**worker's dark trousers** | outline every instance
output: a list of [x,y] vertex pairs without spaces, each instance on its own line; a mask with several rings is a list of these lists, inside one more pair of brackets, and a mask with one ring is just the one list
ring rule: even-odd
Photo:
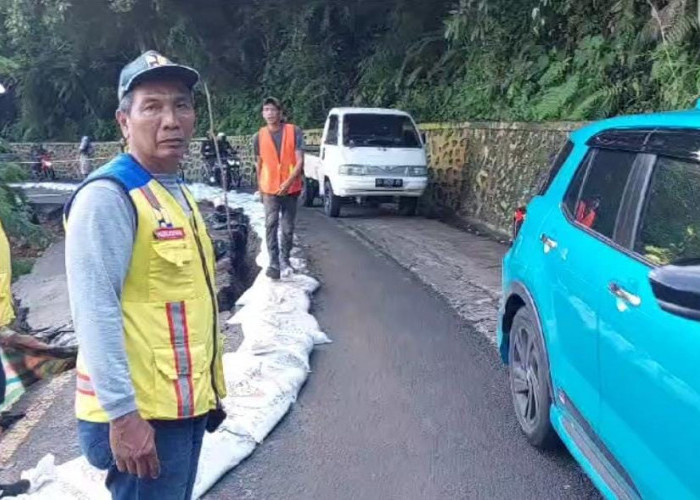
[[[268,251],[270,258],[270,267],[280,270],[280,263],[290,266],[290,255],[293,244],[293,240],[298,202],[298,194],[282,196],[269,195],[263,194],[263,202],[265,211],[266,233],[266,240]],[[280,214],[281,216],[281,228],[282,232],[281,243],[278,234],[280,223]]]

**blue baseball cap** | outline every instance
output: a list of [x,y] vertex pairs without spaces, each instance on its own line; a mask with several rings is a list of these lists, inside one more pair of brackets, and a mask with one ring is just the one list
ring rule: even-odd
[[177,80],[183,83],[191,90],[200,81],[200,76],[198,72],[192,68],[174,63],[162,55],[155,51],[151,50],[144,53],[124,67],[120,74],[118,92],[118,97],[120,101],[123,96],[132,90],[140,83],[147,80],[159,79],[168,80]]

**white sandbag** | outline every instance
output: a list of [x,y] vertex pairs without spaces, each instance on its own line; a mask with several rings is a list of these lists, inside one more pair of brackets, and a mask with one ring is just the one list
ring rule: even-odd
[[260,380],[272,381],[283,392],[296,395],[308,376],[309,370],[308,360],[303,359],[288,351],[280,350],[260,356],[241,355],[237,353],[228,353],[224,363],[224,369],[227,386],[234,389],[229,391],[228,398],[243,390],[243,387],[233,387],[238,381],[245,380],[249,381]]
[[315,330],[310,332],[314,345],[320,345],[329,344],[333,342],[327,335],[327,334],[319,330]]
[[233,434],[223,426],[217,432],[205,435],[200,456],[200,466],[197,472],[192,498],[197,499],[203,495],[227,472],[235,467],[252,453],[256,446],[256,442],[249,437]]
[[26,479],[30,482],[31,488],[28,494],[12,497],[21,500],[110,500],[111,496],[105,486],[106,472],[100,471],[91,466],[83,456],[56,467],[54,463],[54,456],[49,454],[39,461],[36,468],[22,473],[22,479]]
[[232,420],[232,425],[237,434],[251,436],[256,442],[261,443],[274,428],[277,424],[287,412],[292,404],[296,399],[296,395],[289,394],[285,394],[280,391],[277,398],[274,398],[271,403],[264,407],[260,408],[250,407],[237,404],[238,400],[230,406],[226,404],[226,410],[228,414],[228,418]]
[[256,356],[278,351],[288,351],[303,360],[308,360],[309,356],[314,344],[312,338],[308,335],[290,335],[277,331],[264,332],[267,334],[253,337],[246,336],[238,349],[242,353],[249,352]]
[[249,304],[251,301],[251,299],[254,294],[254,287],[252,286],[246,290],[237,300],[235,305],[238,307],[242,307]]

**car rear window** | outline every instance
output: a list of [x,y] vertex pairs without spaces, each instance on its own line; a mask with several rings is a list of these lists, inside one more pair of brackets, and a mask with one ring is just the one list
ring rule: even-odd
[[547,191],[571,153],[575,144],[568,139],[556,155],[551,163],[551,166],[547,175],[540,181],[540,185],[537,191],[539,195],[544,195]]
[[582,163],[567,192],[565,204],[570,216],[580,225],[584,226],[608,238],[612,239],[626,185],[636,158],[636,153],[603,149],[592,149]]
[[663,265],[687,259],[700,257],[700,204],[697,199],[700,188],[700,166],[694,162],[660,156],[656,162],[647,194],[635,244],[635,251],[654,264]]

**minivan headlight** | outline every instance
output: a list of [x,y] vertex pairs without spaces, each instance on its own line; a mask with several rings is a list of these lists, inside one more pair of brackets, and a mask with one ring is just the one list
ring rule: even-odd
[[409,176],[416,177],[423,177],[427,176],[428,172],[427,167],[419,166],[415,166],[413,167],[409,167],[408,172],[409,170]]
[[339,168],[339,175],[358,176],[362,176],[367,175],[367,167],[360,165],[341,165]]

